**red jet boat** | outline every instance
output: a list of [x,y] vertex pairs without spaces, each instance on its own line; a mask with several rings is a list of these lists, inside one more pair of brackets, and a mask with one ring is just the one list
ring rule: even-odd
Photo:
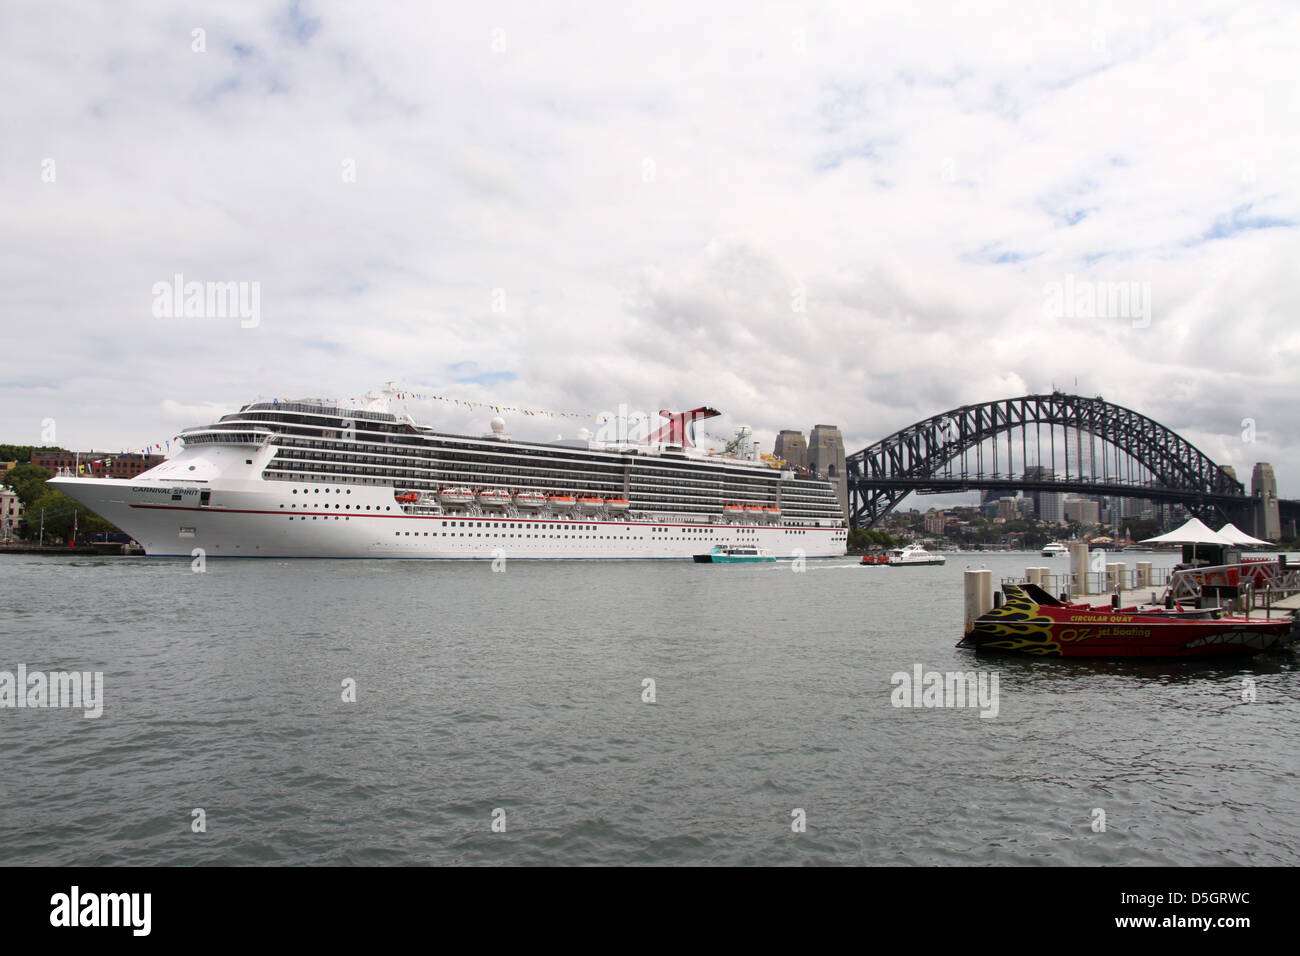
[[1099,607],[1062,603],[1034,584],[1004,585],[1005,603],[978,618],[957,646],[990,652],[1013,652],[1045,657],[1142,658],[1241,655],[1286,647],[1300,635],[1294,615],[1270,620],[1223,615],[1217,610],[1176,610]]

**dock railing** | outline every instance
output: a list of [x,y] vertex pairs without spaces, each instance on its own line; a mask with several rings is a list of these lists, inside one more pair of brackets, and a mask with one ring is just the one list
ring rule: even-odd
[[1231,598],[1239,609],[1247,611],[1265,607],[1271,614],[1272,605],[1278,600],[1300,592],[1300,569],[1271,562],[1245,562],[1238,564],[1179,569],[1174,572],[1167,593],[1180,603],[1202,600],[1208,590],[1220,598],[1226,593],[1232,593]]
[[1055,572],[1045,568],[1035,569],[1038,573],[1003,578],[1001,583],[1015,585],[1032,582],[1056,597],[1065,594],[1070,598],[1088,596],[1106,596],[1121,591],[1132,591],[1145,590],[1160,591],[1169,585],[1172,573],[1170,569],[1149,568],[1130,568],[1117,566],[1106,570],[1085,572],[1077,582],[1071,572]]
[[1262,608],[1270,617],[1278,601],[1300,593],[1300,567],[1264,562],[1249,562],[1240,564],[1169,569],[1140,568],[1130,569],[1118,564],[1110,564],[1105,571],[1088,571],[1078,576],[1065,572],[1055,573],[1049,568],[1027,568],[1025,575],[1003,578],[1002,585],[1033,582],[1055,596],[1065,595],[1068,600],[1119,595],[1126,604],[1134,600],[1134,593],[1150,592],[1150,603],[1229,607],[1247,614]]

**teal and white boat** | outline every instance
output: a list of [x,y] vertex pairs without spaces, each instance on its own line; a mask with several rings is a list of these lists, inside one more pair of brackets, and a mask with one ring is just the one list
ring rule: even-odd
[[754,547],[741,547],[718,545],[705,554],[697,554],[692,557],[696,563],[740,563],[773,562],[777,559],[769,551]]

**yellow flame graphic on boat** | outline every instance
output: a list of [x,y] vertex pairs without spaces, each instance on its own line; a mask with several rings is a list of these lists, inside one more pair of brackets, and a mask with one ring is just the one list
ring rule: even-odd
[[991,610],[976,620],[972,634],[978,647],[1014,651],[1042,656],[1060,656],[1060,644],[1052,638],[1053,620],[1040,614],[1039,605],[1018,588],[1009,587],[1002,607]]

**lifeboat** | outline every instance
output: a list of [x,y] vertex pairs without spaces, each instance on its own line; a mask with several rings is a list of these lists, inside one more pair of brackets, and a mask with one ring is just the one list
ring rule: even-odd
[[576,497],[570,494],[557,494],[549,497],[548,502],[552,508],[558,510],[570,509],[576,504]]
[[779,521],[781,514],[780,508],[773,506],[765,506],[763,509],[764,517],[770,522],[774,522]]
[[726,504],[723,508],[723,514],[726,516],[736,517],[744,515],[744,508],[737,504]]
[[531,491],[521,491],[515,494],[514,500],[517,507],[532,509],[541,508],[546,502],[546,497],[539,492]]
[[598,511],[603,507],[604,503],[603,499],[596,497],[585,496],[577,498],[577,505],[580,511],[589,513]]
[[413,503],[417,501],[419,497],[418,493],[412,492],[403,492],[401,493],[395,493],[395,501],[401,503]]
[[479,492],[478,499],[481,506],[488,508],[506,508],[511,502],[511,496],[508,491],[501,489],[486,489]]
[[475,496],[472,490],[462,487],[448,486],[439,490],[438,498],[443,504],[452,505],[466,505],[472,502]]
[[765,516],[764,509],[760,506],[745,506],[744,511],[744,515],[748,518],[753,519],[764,520]]
[[614,512],[625,512],[629,510],[630,504],[628,498],[617,497],[613,497],[606,500],[605,504],[609,511]]

